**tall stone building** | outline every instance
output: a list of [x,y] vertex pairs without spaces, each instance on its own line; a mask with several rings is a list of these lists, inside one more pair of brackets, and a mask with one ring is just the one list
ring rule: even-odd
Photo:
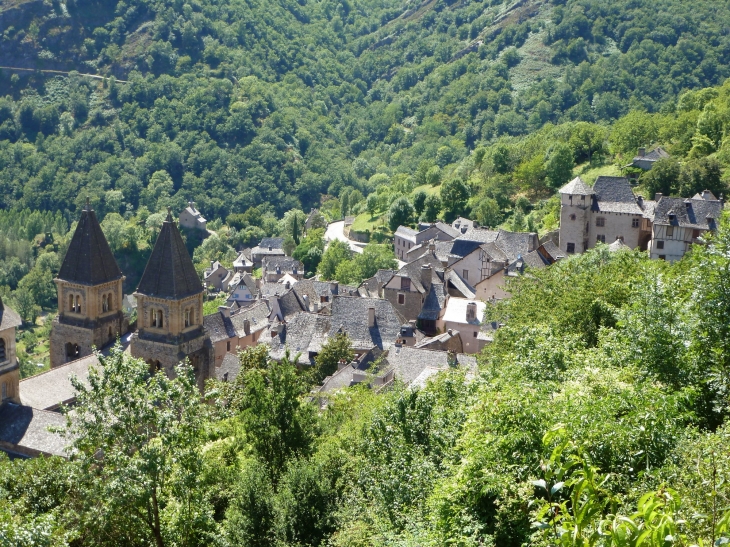
[[0,404],[6,401],[10,401],[15,403],[20,404],[19,384],[19,365],[16,358],[15,341],[15,337],[16,328],[21,325],[21,320],[18,314],[10,308],[4,306],[0,297]]
[[164,369],[168,375],[174,376],[174,366],[187,358],[195,372],[198,384],[202,388],[206,379],[212,376],[212,345],[203,325],[203,287],[177,227],[168,212],[136,293],[138,316],[138,331],[131,337],[131,354],[148,362],[154,370]]
[[50,358],[51,368],[92,354],[93,347],[100,348],[115,340],[117,336],[126,333],[128,324],[121,307],[124,277],[105,238],[95,214],[88,204],[82,212],[67,252],[56,279],[59,315],[54,319],[50,340]]

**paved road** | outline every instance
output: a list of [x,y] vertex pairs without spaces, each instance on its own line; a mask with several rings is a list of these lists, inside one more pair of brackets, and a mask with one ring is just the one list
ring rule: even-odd
[[[31,72],[38,72],[46,74],[51,74],[68,75],[71,73],[69,71],[65,71],[46,69],[24,68],[18,67],[0,66],[0,70],[18,71]],[[100,75],[92,74],[78,73],[79,76],[102,80],[109,77]],[[116,83],[127,83],[127,81],[123,80],[116,80]]]
[[364,244],[349,240],[344,234],[344,221],[339,221],[328,224],[325,234],[325,239],[327,243],[336,239],[348,243],[348,244],[352,252],[362,253]]

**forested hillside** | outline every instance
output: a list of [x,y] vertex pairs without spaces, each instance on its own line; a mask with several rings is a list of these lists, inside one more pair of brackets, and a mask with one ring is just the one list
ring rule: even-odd
[[[354,188],[364,197],[377,188],[376,174],[409,176],[418,184],[461,177],[457,165],[477,147],[535,132],[547,123],[588,122],[604,126],[631,110],[671,113],[681,92],[720,83],[729,73],[730,38],[724,30],[730,22],[727,2],[669,0],[660,7],[650,1],[483,1],[307,0],[162,2],[138,0],[96,3],[85,0],[50,3],[4,0],[0,7],[2,65],[72,70],[115,77],[128,83],[3,70],[0,83],[0,143],[0,198],[4,207],[75,212],[88,194],[99,212],[131,212],[144,205],[153,213],[169,203],[178,209],[191,197],[208,218],[223,218],[259,205],[278,216],[295,207],[307,210]],[[573,149],[573,161],[582,162],[589,153]],[[517,198],[511,194],[502,206],[508,212]]]

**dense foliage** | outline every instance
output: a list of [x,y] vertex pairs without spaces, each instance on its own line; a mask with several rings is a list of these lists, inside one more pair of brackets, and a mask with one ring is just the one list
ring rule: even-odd
[[719,233],[676,264],[649,260],[644,254],[629,251],[609,252],[605,245],[511,281],[512,298],[488,309],[487,318],[505,322],[479,358],[479,371],[451,369],[420,389],[397,387],[378,395],[365,387],[353,387],[321,404],[309,388],[353,354],[345,336],[328,340],[313,371],[299,372],[288,357],[278,363],[269,360],[265,345],[241,353],[241,372],[232,383],[210,383],[207,404],[199,401],[189,368],[181,367],[175,380],[148,373],[147,366],[118,351],[106,358],[70,415],[75,453],[70,459],[0,462],[0,532],[9,538],[42,536],[48,544],[119,545],[122,537],[131,544],[184,545],[553,545],[650,546],[710,544],[727,536],[730,467],[727,424],[730,386],[728,335],[730,256],[730,219],[724,218]]

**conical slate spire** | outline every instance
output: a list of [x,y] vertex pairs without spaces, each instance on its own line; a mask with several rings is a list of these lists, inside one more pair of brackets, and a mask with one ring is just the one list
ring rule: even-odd
[[123,275],[114,257],[93,210],[90,207],[87,199],[87,204],[81,215],[67,252],[57,277],[62,280],[84,285],[97,285],[122,278]]
[[149,296],[172,299],[179,299],[203,292],[203,287],[177,227],[173,220],[170,209],[159,235],[136,292]]

